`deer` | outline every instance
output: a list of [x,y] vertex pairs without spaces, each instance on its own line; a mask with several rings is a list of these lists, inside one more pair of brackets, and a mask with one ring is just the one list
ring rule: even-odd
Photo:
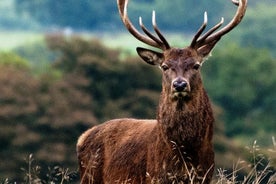
[[190,45],[183,48],[179,48],[171,47],[161,32],[156,22],[155,11],[152,14],[152,22],[154,33],[150,32],[144,25],[141,16],[139,19],[139,24],[143,33],[137,30],[130,20],[127,13],[128,0],[117,0],[118,10],[123,23],[128,31],[138,40],[156,49],[154,50],[146,48],[137,47],[137,54],[148,64],[161,67],[162,77],[162,88],[159,103],[157,110],[156,119],[147,119],[143,120],[131,118],[115,119],[93,127],[84,132],[79,138],[77,144],[77,154],[79,162],[80,178],[82,184],[92,183],[97,184],[124,183],[140,184],[149,183],[158,183],[162,184],[175,183],[210,183],[214,172],[214,157],[213,138],[214,116],[212,110],[211,103],[204,88],[200,70],[203,63],[210,55],[211,51],[219,40],[239,24],[244,17],[247,5],[247,0],[232,0],[233,4],[237,6],[236,14],[228,24],[221,28],[224,21],[223,19],[213,27],[204,32],[208,21],[207,12],[204,13],[204,21],[192,39]]

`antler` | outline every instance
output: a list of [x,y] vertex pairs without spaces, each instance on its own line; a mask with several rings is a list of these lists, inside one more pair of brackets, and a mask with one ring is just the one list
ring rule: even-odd
[[197,49],[204,46],[209,44],[214,45],[215,45],[216,42],[219,41],[222,36],[229,32],[240,23],[245,13],[247,4],[247,0],[232,0],[232,3],[238,6],[238,8],[235,15],[231,21],[224,27],[220,30],[216,32],[215,31],[223,24],[224,20],[223,17],[220,22],[208,31],[202,36],[200,38],[200,36],[206,27],[207,25],[207,14],[205,11],[204,17],[204,21],[202,25],[197,32],[192,41],[190,45],[190,47]]
[[128,0],[117,0],[117,3],[119,10],[120,15],[123,22],[125,26],[134,37],[143,42],[151,46],[164,50],[166,50],[170,48],[170,46],[160,31],[157,25],[155,15],[155,11],[153,11],[152,18],[152,22],[154,30],[158,37],[157,37],[153,34],[143,25],[142,19],[140,16],[139,19],[140,26],[144,32],[147,36],[146,36],[142,34],[135,28],[131,22],[128,17],[127,10]]

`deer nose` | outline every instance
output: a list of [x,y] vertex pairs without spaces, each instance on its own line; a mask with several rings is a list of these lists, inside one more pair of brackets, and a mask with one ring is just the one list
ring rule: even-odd
[[182,80],[177,80],[173,82],[173,86],[174,88],[177,92],[181,92],[184,91],[187,86],[187,82]]

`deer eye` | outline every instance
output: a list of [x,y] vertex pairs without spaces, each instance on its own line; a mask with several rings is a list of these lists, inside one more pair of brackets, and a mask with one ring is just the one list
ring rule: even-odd
[[164,71],[165,71],[169,69],[169,66],[167,64],[163,64],[159,67]]
[[199,63],[195,63],[193,67],[194,70],[198,70],[201,66],[201,64]]

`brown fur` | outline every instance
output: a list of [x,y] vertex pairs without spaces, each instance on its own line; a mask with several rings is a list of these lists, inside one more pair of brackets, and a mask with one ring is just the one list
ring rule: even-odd
[[139,23],[141,28],[145,34],[141,34],[133,25],[130,21],[127,14],[127,8],[128,0],[117,0],[117,4],[122,21],[130,33],[139,40],[151,46],[161,49],[163,53],[158,52],[142,48],[136,48],[140,57],[149,64],[154,65],[159,65],[163,71],[162,87],[156,120],[119,119],[110,121],[98,126],[92,128],[85,132],[78,140],[77,148],[81,178],[81,183],[85,184],[92,183],[96,184],[131,183],[135,184],[148,183],[168,184],[169,183],[206,183],[210,183],[214,168],[214,155],[212,143],[213,129],[213,116],[209,100],[203,86],[199,70],[200,66],[216,44],[222,37],[240,23],[245,13],[247,4],[247,0],[231,1],[238,6],[237,11],[232,20],[226,26],[219,30],[217,29],[222,25],[223,20],[201,36],[207,25],[207,13],[205,13],[204,22],[195,35],[189,47],[182,49],[172,48],[166,40],[158,28],[155,19],[155,13],[153,12],[152,20],[154,29],[157,36],[149,32],[140,19]]
[[[138,51],[139,55],[146,61],[151,64],[154,57],[154,64],[165,65],[169,66],[169,70],[163,71],[162,89],[157,116],[157,120],[120,119],[112,120],[100,125],[93,127],[80,136],[78,141],[77,148],[81,177],[81,183],[85,184],[90,183],[96,184],[107,183],[132,183],[136,184],[147,183],[210,183],[213,172],[214,164],[214,155],[212,143],[213,127],[213,123],[214,119],[208,97],[203,87],[199,70],[194,69],[195,64],[203,62],[203,57],[195,50],[188,47],[184,49],[170,49],[161,54],[145,49]],[[172,84],[175,79],[182,79],[188,82],[188,90],[187,95],[181,96],[176,96]]]

